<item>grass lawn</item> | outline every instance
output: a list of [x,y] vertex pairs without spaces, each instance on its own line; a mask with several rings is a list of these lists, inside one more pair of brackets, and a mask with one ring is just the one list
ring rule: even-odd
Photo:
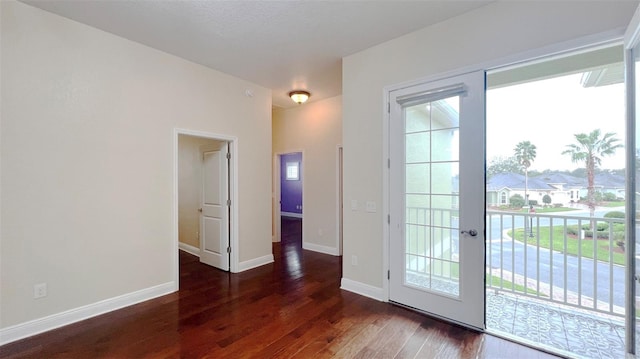
[[[527,293],[535,295],[539,295],[545,297],[545,296],[532,289],[526,288],[524,286],[517,284],[515,284],[507,280],[502,279],[502,288],[512,290],[515,292],[524,293],[526,289]],[[490,276],[491,286],[500,288],[501,284],[501,278],[492,275]],[[487,282],[489,282],[489,277],[487,277]]]
[[611,202],[602,202],[598,203],[598,206],[603,207],[618,207],[625,206],[625,202],[623,201],[613,201]]
[[[564,228],[560,226],[554,226],[552,234],[550,236],[550,227],[539,227],[539,234],[534,233],[533,239],[526,235],[527,243],[533,245],[538,245],[543,248],[550,248],[550,237],[553,237],[553,249],[563,253],[565,252],[564,235]],[[597,259],[604,261],[609,261],[609,240],[597,240],[596,246]],[[588,258],[594,259],[594,244],[593,240],[589,238],[585,238],[582,242],[580,256]],[[580,246],[578,239],[567,235],[566,254],[577,256],[579,255],[578,251]],[[625,254],[613,251],[613,262],[616,264],[625,265]],[[520,228],[515,230],[515,238],[511,229],[508,234],[522,243],[524,240],[524,229]],[[614,242],[613,246],[614,250],[618,248]]]
[[[553,207],[548,207],[546,208],[536,208],[536,213],[544,213],[559,212],[574,211],[577,209],[575,208],[561,207],[557,208]],[[523,210],[523,212],[528,212],[528,210]]]

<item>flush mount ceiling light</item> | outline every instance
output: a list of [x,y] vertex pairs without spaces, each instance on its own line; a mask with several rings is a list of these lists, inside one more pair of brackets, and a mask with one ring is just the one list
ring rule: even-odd
[[310,93],[306,91],[300,90],[294,90],[296,91],[292,91],[289,93],[289,97],[295,102],[299,104],[301,104],[307,101],[310,96]]

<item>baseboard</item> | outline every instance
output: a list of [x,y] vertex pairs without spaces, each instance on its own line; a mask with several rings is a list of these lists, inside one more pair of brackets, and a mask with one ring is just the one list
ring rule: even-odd
[[48,316],[12,326],[6,328],[0,329],[0,345],[2,345],[51,330],[119,309],[177,291],[177,283],[173,282],[168,282],[163,284],[104,300],[91,304]]
[[306,242],[301,245],[303,249],[312,251],[331,255],[335,256],[339,256],[339,253],[338,248],[320,245],[311,243],[306,243]]
[[273,253],[269,255],[263,256],[239,263],[238,268],[238,272],[240,272],[255,268],[264,265],[269,264],[274,262],[274,258]]
[[383,292],[383,288],[375,287],[370,285],[355,281],[345,278],[341,278],[341,289],[345,290],[364,296],[380,301],[385,301]]
[[179,249],[184,251],[195,256],[200,257],[200,248],[195,247],[191,245],[185,243],[179,242]]
[[281,212],[281,216],[286,217],[290,217],[302,219],[303,218],[303,214],[299,213],[287,212]]

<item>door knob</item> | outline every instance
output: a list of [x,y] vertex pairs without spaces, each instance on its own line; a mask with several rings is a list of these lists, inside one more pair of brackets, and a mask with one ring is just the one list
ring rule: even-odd
[[464,230],[461,231],[462,234],[467,234],[473,237],[477,236],[478,232],[476,230],[472,229],[468,231]]

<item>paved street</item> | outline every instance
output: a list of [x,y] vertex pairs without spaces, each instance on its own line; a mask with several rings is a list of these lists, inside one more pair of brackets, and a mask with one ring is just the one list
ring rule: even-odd
[[[500,268],[534,280],[540,278],[540,282],[548,284],[558,288],[565,288],[565,278],[567,290],[591,298],[597,297],[600,305],[610,302],[611,292],[614,306],[624,307],[624,289],[625,267],[575,256],[565,256],[561,253],[511,240],[505,233],[513,227],[522,228],[524,224],[524,216],[508,214],[502,217],[502,224],[499,215],[491,215],[491,221],[487,221],[487,241],[491,244],[487,248],[487,265],[493,268]],[[545,214],[533,220],[534,226],[548,226],[551,221],[556,227],[565,224],[564,220]],[[555,216],[584,217],[589,217],[589,211],[558,212]],[[607,212],[617,210],[624,210],[624,208],[607,208],[596,212],[595,217],[601,217]],[[567,220],[567,224],[577,224],[577,219]]]

